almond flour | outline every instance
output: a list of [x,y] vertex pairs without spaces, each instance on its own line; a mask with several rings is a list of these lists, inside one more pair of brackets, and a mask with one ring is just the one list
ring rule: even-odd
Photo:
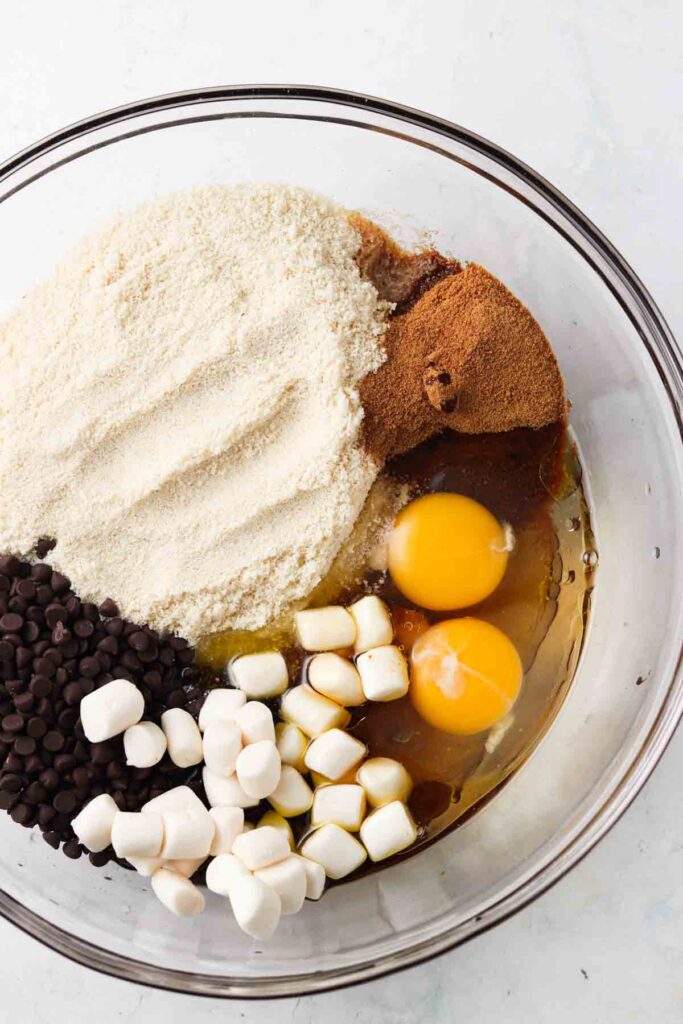
[[3,372],[0,384],[0,549],[27,554],[42,536],[58,539],[50,560],[87,599],[115,598],[126,617],[191,638],[227,628],[254,629],[266,624],[292,602],[307,596],[328,570],[360,512],[379,467],[358,442],[362,415],[357,384],[384,361],[381,339],[388,309],[370,282],[362,280],[354,259],[361,240],[341,209],[304,190],[276,186],[248,185],[202,189],[170,196],[126,214],[82,244],[0,324]]

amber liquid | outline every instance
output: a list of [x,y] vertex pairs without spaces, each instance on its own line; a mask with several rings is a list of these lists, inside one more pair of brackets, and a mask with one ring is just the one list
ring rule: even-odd
[[[412,496],[432,492],[454,492],[473,497],[514,529],[515,543],[502,584],[486,601],[466,611],[498,626],[515,642],[524,666],[524,681],[509,728],[493,751],[486,751],[487,733],[466,737],[451,735],[429,726],[413,709],[409,696],[396,702],[369,704],[355,710],[351,729],[368,747],[370,756],[389,756],[403,763],[415,782],[409,805],[420,831],[417,843],[395,860],[409,855],[455,825],[478,804],[496,791],[534,749],[557,711],[571,681],[580,651],[591,592],[591,534],[586,502],[581,491],[579,466],[564,428],[556,425],[537,430],[522,429],[498,435],[468,436],[447,432],[388,465],[385,472],[408,485]],[[277,646],[283,649],[293,672],[305,678],[305,659],[286,627],[252,634],[228,633],[207,639],[199,648],[199,656],[214,670],[220,670],[238,653]],[[389,605],[411,607],[385,574],[369,573],[362,582],[330,589],[330,582],[320,588],[313,603],[349,602],[366,592],[378,593]],[[299,837],[308,829],[307,817],[290,821]],[[426,613],[431,622],[453,616],[446,613]]]

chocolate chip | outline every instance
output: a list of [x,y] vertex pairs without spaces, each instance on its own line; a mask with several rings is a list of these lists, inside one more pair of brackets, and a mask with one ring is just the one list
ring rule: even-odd
[[16,585],[16,591],[18,595],[28,601],[32,600],[35,596],[36,592],[36,586],[32,579],[20,579]]
[[43,832],[43,839],[55,850],[59,849],[61,841],[61,837],[57,832],[53,831]]
[[17,711],[23,714],[26,714],[33,710],[34,702],[34,696],[29,692],[23,692],[16,695],[14,699],[14,705]]
[[26,726],[26,734],[36,739],[41,739],[47,730],[46,722],[41,717],[35,716],[30,718]]
[[12,793],[16,793],[19,792],[22,786],[22,779],[17,775],[9,773],[0,776],[0,790]]
[[118,607],[114,601],[108,598],[103,601],[99,606],[99,612],[104,617],[110,618],[118,615],[119,611]]
[[25,791],[24,798],[27,802],[35,804],[38,803],[43,803],[47,798],[47,791],[41,783],[36,781],[30,784]]
[[59,603],[52,603],[45,608],[45,620],[48,626],[52,629],[59,623],[65,623],[68,619],[68,610]]
[[124,628],[124,621],[119,617],[113,617],[104,623],[104,629],[108,634],[117,638],[122,636]]
[[56,730],[49,730],[43,738],[42,743],[46,750],[54,753],[59,751],[63,748],[64,742],[64,737],[62,733]]
[[0,661],[8,661],[14,658],[15,650],[14,646],[6,640],[2,640],[0,643]]
[[83,689],[78,681],[72,681],[64,687],[63,694],[64,699],[69,706],[72,707],[80,704],[80,702],[83,696]]
[[86,677],[94,677],[98,675],[101,670],[100,663],[96,657],[88,657],[81,659],[79,666],[80,673]]
[[[17,666],[20,669],[25,668],[32,664],[33,658],[33,653],[28,647],[20,647],[16,649],[15,657]],[[25,630],[30,626],[35,624],[27,623]],[[37,625],[35,628],[38,629]],[[28,642],[33,642],[29,640]]]
[[58,572],[53,572],[50,581],[50,585],[54,593],[61,593],[69,589],[71,585],[70,580],[64,575]]
[[89,619],[81,618],[74,623],[73,632],[76,636],[82,639],[87,639],[93,634],[95,626]]
[[20,572],[21,566],[19,559],[11,555],[4,555],[0,557],[0,573],[7,576],[15,576]]
[[91,602],[83,602],[82,607],[82,616],[94,623],[99,622],[99,612],[97,606]]
[[19,802],[19,795],[8,791],[0,791],[0,810],[9,811]]
[[33,813],[29,805],[21,802],[16,804],[10,813],[13,820],[17,823],[22,825],[26,825],[32,817]]
[[50,804],[42,803],[38,810],[38,821],[40,825],[47,826],[55,817],[56,813],[53,807]]
[[18,736],[14,745],[14,752],[23,757],[27,757],[35,752],[36,748],[36,740],[26,735]]
[[0,630],[6,633],[17,633],[22,627],[24,623],[23,617],[19,614],[12,612],[8,612],[0,617]]
[[47,697],[51,693],[53,686],[52,682],[46,675],[37,674],[32,677],[29,687],[30,692],[37,698]]
[[95,867],[103,867],[111,860],[111,855],[105,851],[101,851],[96,853],[89,853],[89,862]]
[[31,577],[38,583],[47,583],[51,579],[52,571],[49,565],[40,562],[35,564],[31,568]]
[[52,659],[45,657],[39,657],[34,660],[33,667],[35,673],[51,678],[54,676],[56,669],[56,665]]
[[14,713],[3,717],[1,723],[3,731],[12,734],[18,733],[23,730],[24,720],[21,714]]
[[56,794],[52,802],[53,806],[58,813],[66,814],[74,810],[76,803],[76,796],[73,790],[65,790]]
[[58,714],[57,723],[60,729],[66,732],[72,732],[78,719],[78,709],[69,706]]
[[145,651],[150,645],[150,638],[144,631],[135,631],[128,638],[128,642],[131,648],[136,651]]

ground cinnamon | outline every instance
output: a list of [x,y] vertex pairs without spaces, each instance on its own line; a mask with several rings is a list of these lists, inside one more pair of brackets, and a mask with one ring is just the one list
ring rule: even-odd
[[[394,246],[383,254],[380,236],[368,237],[366,223],[361,225],[365,246],[372,241],[372,257],[362,268],[388,298],[387,279],[393,287],[392,300],[409,307],[393,316],[384,339],[388,360],[361,383],[361,399],[365,410],[364,444],[381,461],[406,451],[446,428],[469,434],[502,432],[518,427],[539,427],[562,420],[567,412],[561,375],[553,351],[535,319],[502,283],[482,267],[473,263],[464,268],[432,253],[418,255],[421,265],[411,273],[408,255]],[[420,295],[411,305],[408,301],[410,290]]]

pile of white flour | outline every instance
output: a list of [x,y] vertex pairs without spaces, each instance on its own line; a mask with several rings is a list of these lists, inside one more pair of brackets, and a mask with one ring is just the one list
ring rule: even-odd
[[70,577],[78,593],[95,601],[112,596],[126,617],[193,638],[225,628],[258,628],[314,589],[348,536],[378,470],[360,446],[358,381],[382,362],[381,336],[388,312],[371,284],[360,278],[354,259],[360,241],[341,210],[317,195],[293,188],[245,185],[207,188],[170,196],[128,213],[80,246],[0,324],[0,550],[27,554],[41,536],[58,538],[49,561]]

